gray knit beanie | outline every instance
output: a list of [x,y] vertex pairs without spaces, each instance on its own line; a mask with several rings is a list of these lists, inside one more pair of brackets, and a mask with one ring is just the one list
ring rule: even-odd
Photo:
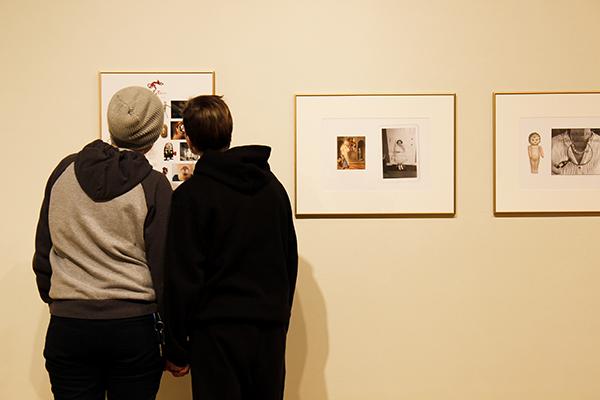
[[158,138],[163,127],[164,119],[164,111],[162,102],[156,95],[146,88],[133,86],[121,89],[113,95],[108,106],[107,116],[108,126],[112,142],[119,147],[135,150],[142,150],[151,147]]

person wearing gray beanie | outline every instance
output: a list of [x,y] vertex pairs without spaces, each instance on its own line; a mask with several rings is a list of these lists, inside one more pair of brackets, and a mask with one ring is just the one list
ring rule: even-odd
[[46,336],[44,355],[55,399],[77,398],[145,400],[156,399],[164,364],[159,347],[162,325],[158,314],[163,306],[163,291],[164,251],[172,190],[167,177],[152,168],[144,153],[152,147],[162,131],[164,115],[161,99],[143,87],[127,87],[116,92],[110,102],[107,115],[112,145],[99,139],[90,143],[77,153],[68,156],[59,163],[48,179],[37,226],[33,267],[41,299],[48,304],[51,317]]
[[107,116],[108,127],[111,140],[117,147],[140,151],[148,150],[158,138],[163,128],[164,120],[164,107],[160,99],[151,91],[142,87],[132,86],[121,89],[113,95],[108,105]]

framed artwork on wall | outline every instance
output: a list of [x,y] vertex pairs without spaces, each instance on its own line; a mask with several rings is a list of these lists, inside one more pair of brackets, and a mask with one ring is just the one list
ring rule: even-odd
[[195,163],[198,157],[192,153],[188,147],[181,129],[182,123],[182,109],[188,99],[200,95],[210,95],[215,94],[215,72],[100,72],[99,76],[100,86],[100,116],[101,138],[110,144],[110,135],[108,131],[106,115],[108,105],[114,93],[127,86],[141,86],[153,91],[163,101],[165,112],[163,130],[159,138],[146,156],[153,168],[165,174],[174,187],[191,177]]
[[591,215],[600,215],[600,92],[541,92],[537,93],[493,93],[494,129],[494,214],[498,216]]
[[361,95],[335,94],[323,95],[295,95],[296,182],[295,211],[297,218],[424,217],[452,217],[455,213],[455,110],[456,96],[452,94],[387,94]]

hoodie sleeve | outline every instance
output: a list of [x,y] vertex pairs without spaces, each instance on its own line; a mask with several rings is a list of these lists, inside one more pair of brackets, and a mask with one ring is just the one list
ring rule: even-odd
[[48,217],[51,193],[55,183],[68,166],[75,160],[76,155],[70,155],[61,161],[49,177],[45,188],[44,197],[40,212],[36,231],[35,242],[35,251],[32,263],[38,289],[41,299],[46,303],[51,303],[50,292],[52,269],[49,258],[53,245],[51,237]]
[[144,237],[146,252],[146,261],[150,270],[157,304],[160,313],[162,314],[164,307],[164,256],[166,239],[172,192],[170,184],[164,175],[153,170],[148,177],[141,182],[144,189],[148,210],[148,213],[145,221],[144,230]]
[[295,231],[293,217],[289,200],[286,193],[288,216],[288,242],[287,240],[288,248],[287,264],[289,284],[289,304],[291,309],[293,303],[293,299],[295,292],[295,288],[297,279],[298,267],[298,258],[297,237]]
[[204,277],[203,264],[206,258],[200,246],[200,233],[204,231],[207,221],[206,216],[208,211],[200,205],[195,203],[183,192],[182,187],[174,192],[168,229],[166,255],[165,304],[166,347],[165,352],[168,360],[179,366],[189,365],[188,323],[204,286]]

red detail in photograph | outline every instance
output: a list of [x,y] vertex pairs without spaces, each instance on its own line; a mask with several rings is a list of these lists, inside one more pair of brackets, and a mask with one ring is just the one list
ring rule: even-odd
[[156,80],[152,82],[147,84],[147,87],[152,90],[155,94],[159,94],[157,92],[159,91],[158,87],[159,85],[161,86],[165,84],[159,80]]

